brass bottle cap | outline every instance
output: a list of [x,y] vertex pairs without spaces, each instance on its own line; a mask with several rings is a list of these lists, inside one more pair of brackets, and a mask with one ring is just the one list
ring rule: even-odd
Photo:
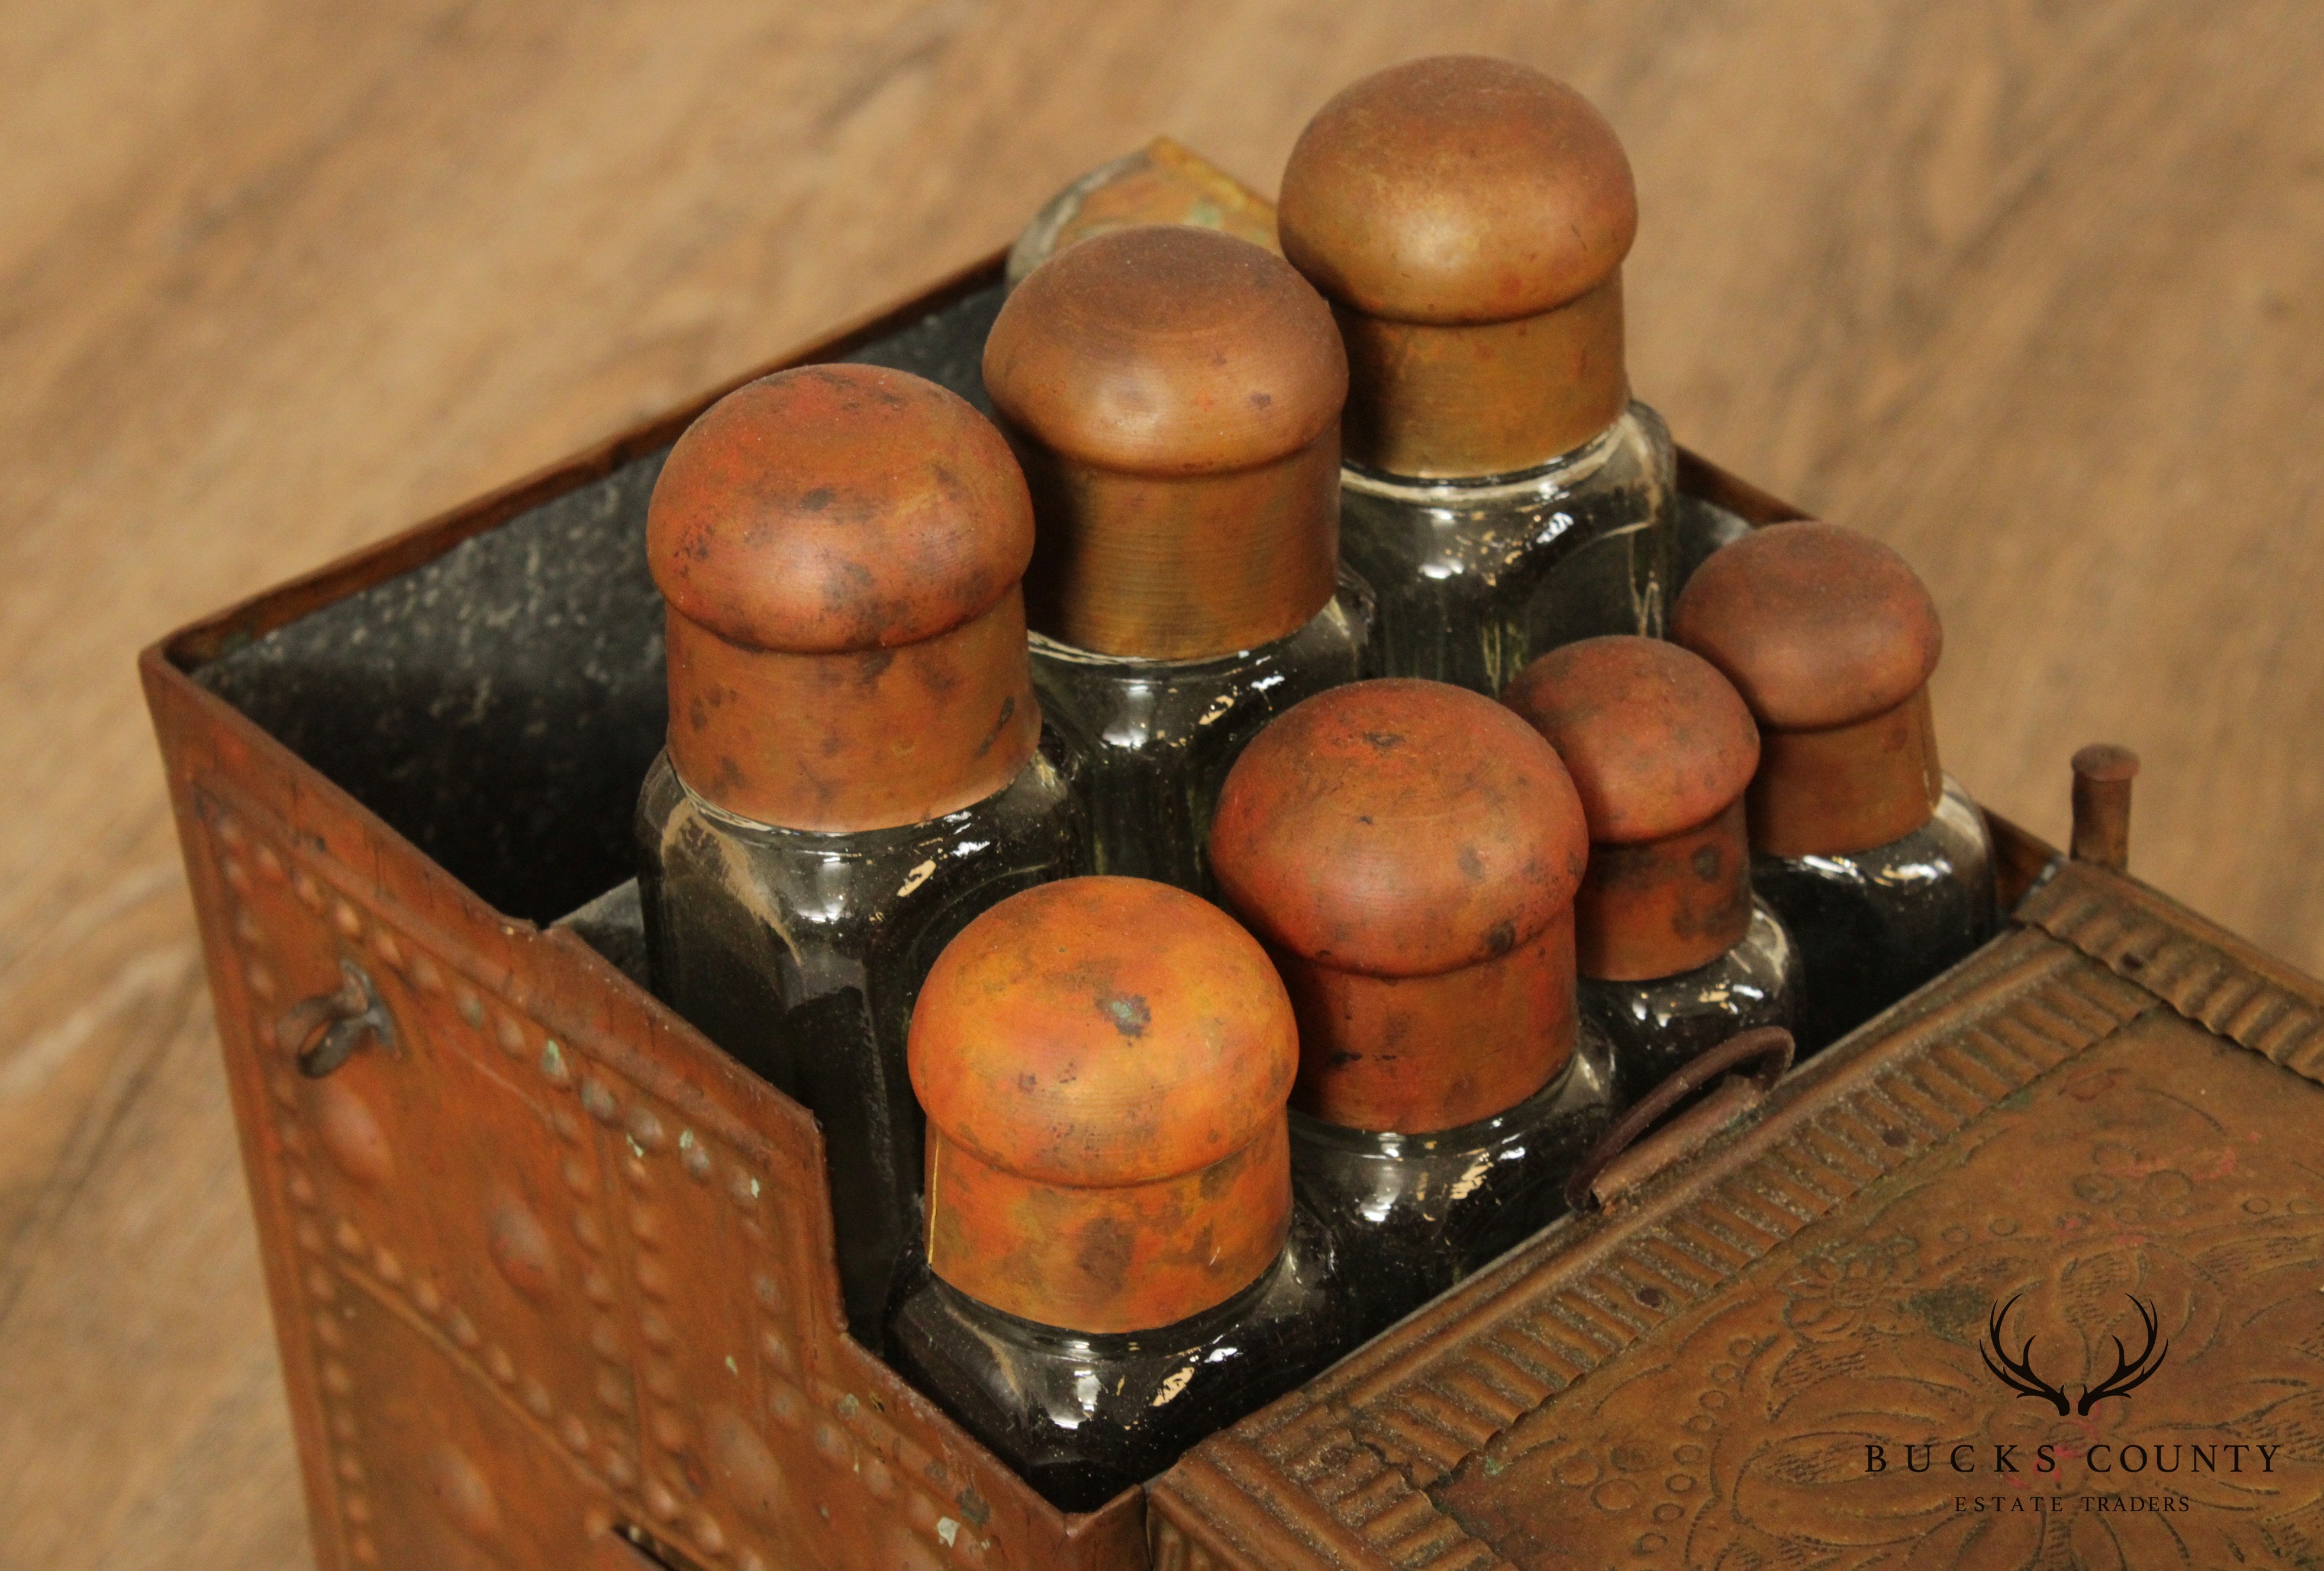
[[1338,419],[1347,389],[1346,360],[1327,307],[1295,270],[1269,252],[1222,234],[1187,226],[1143,226],[1088,238],[1036,269],[1004,304],[988,340],[982,366],[988,392],[1015,441],[1033,490],[1039,531],[1027,587],[1032,627],[1083,650],[1158,659],[1194,659],[1244,649],[1295,632],[1324,606],[1335,587],[1338,541]]
[[1300,1017],[1301,1073],[1293,1104],[1324,1120],[1358,1128],[1417,1132],[1451,1127],[1503,1111],[1541,1088],[1570,1057],[1573,1038],[1572,901],[1589,848],[1581,802],[1556,753],[1517,715],[1483,697],[1441,683],[1388,679],[1340,687],[1294,707],[1255,738],[1231,772],[1213,821],[1210,853],[1223,901],[1269,944]]
[[1858,531],[1826,522],[1805,521],[1767,526],[1712,554],[1691,578],[1672,611],[1671,637],[1717,666],[1740,693],[1762,728],[1762,759],[1748,800],[1754,848],[1781,855],[1841,855],[1886,844],[1927,823],[1943,790],[1925,690],[1941,653],[1941,629],[1935,605],[1917,575],[1894,549]]
[[1614,130],[1581,95],[1542,73],[1505,60],[1449,55],[1407,62],[1360,80],[1327,103],[1298,138],[1284,175],[1277,221],[1284,253],[1335,304],[1347,341],[1353,379],[1344,431],[1347,457],[1364,467],[1413,477],[1510,474],[1542,464],[1602,432],[1628,406],[1618,269],[1637,233],[1637,200],[1630,169]]
[[646,541],[651,572],[669,605],[671,760],[688,787],[724,809],[763,823],[815,830],[854,830],[925,821],[999,790],[1030,757],[1040,729],[1024,646],[1020,576],[1032,550],[1032,512],[1022,477],[1001,434],[957,395],[905,372],[834,364],[781,372],[732,392],[694,422],[673,448],[650,503]]
[[1296,1066],[1296,1027],[1283,986],[1259,944],[1215,906],[1175,888],[1137,879],[1091,876],[1052,883],[1006,899],[971,922],[938,957],[917,1001],[908,1044],[911,1081],[929,1120],[926,1181],[928,1261],[937,1275],[968,1295],[1028,1320],[1087,1332],[1134,1331],[1171,1324],[1230,1298],[1273,1264],[1287,1234],[1290,1198],[1286,1101]]
[[1759,737],[1749,710],[1730,684],[1708,662],[1675,644],[1640,637],[1611,635],[1567,644],[1527,664],[1501,699],[1554,746],[1571,774],[1591,828],[1591,860],[1576,898],[1577,949],[1582,974],[1604,980],[1644,980],[1672,975],[1710,963],[1743,938],[1752,916],[1748,849],[1741,800],[1759,761]]

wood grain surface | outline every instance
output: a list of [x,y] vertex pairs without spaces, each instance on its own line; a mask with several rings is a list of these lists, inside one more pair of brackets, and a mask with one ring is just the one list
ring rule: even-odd
[[1645,217],[1629,270],[1634,382],[1690,444],[1775,491],[1897,543],[1927,576],[1949,622],[1938,714],[1950,766],[1987,801],[2062,841],[2068,753],[2101,736],[2142,752],[2134,869],[2297,963],[2324,966],[2324,26],[2302,0],[2179,0],[1393,5],[1389,0],[860,0],[849,5],[14,0],[0,31],[0,1568],[303,1566],[304,1517],[192,926],[131,655],[158,633],[550,459],[996,245],[1065,178],[1165,130],[1268,189],[1302,122],[1340,83],[1400,57],[1457,49],[1510,53],[1572,79],[1606,109],[1630,147]]

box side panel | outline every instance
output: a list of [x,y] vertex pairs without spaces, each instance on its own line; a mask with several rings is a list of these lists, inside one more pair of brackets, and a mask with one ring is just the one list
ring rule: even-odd
[[[636,1565],[621,1530],[633,1527],[700,1567],[1141,1565],[1142,1504],[1133,1493],[1090,1518],[1062,1518],[842,1331],[819,1135],[806,1113],[740,1068],[573,938],[504,919],[251,724],[155,656],[143,669],[185,842],[324,1566]],[[340,1067],[314,1078],[296,1062],[367,998],[381,1010]]]

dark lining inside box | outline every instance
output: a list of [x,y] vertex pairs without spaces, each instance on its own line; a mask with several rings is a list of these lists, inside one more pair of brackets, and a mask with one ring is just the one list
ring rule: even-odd
[[[418,568],[350,596],[198,667],[193,679],[249,716],[501,911],[546,924],[630,877],[635,868],[631,824],[638,786],[661,744],[667,719],[662,605],[646,569],[642,536],[647,506],[666,448],[478,534]],[[913,372],[949,387],[990,414],[980,372],[982,344],[1003,296],[995,283],[843,356]]]

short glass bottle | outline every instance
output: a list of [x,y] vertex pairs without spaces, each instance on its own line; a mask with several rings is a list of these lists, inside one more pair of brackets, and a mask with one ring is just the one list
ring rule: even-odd
[[1296,1193],[1318,1215],[1337,1219],[1335,1276],[1364,1336],[1376,1334],[1521,1243],[1564,1212],[1563,1186],[1620,1107],[1612,1044],[1586,1017],[1577,1022],[1572,1056],[1545,1088],[1508,1109],[1452,1128],[1416,1133],[1360,1130],[1292,1112],[1292,1168]]
[[1756,892],[1786,925],[1801,952],[1803,981],[1794,1033],[1803,1055],[1827,1046],[1987,942],[1997,927],[1992,844],[1981,813],[1940,765],[1927,686],[1942,650],[1940,619],[1925,587],[1897,552],[1868,536],[1838,525],[1807,521],[1766,526],[1711,555],[1695,573],[1674,611],[1674,637],[1719,667],[1749,704],[1762,734],[1761,760],[1746,797]]
[[908,1025],[920,981],[945,942],[982,909],[1028,885],[1080,871],[1086,845],[1067,752],[1043,726],[1030,684],[1019,577],[1032,548],[1029,497],[1001,435],[957,396],[900,371],[838,365],[783,373],[738,389],[701,417],[671,450],[649,509],[648,557],[668,605],[671,729],[639,799],[640,898],[651,971],[659,993],[720,1047],[802,1104],[823,1125],[843,1296],[852,1331],[875,1348],[918,1220],[922,1129],[905,1069]]
[[1993,849],[1982,813],[1958,781],[1946,775],[1934,813],[1923,826],[1871,850],[1791,856],[1756,855],[1751,866],[1754,886],[1795,936],[1805,963],[1795,1036],[1808,1050],[1829,1044],[1962,959],[1991,938],[1998,928]]
[[1301,1060],[1293,1101],[1294,1174],[1331,1234],[1346,1292],[1370,1334],[1388,1325],[1563,1214],[1563,1183],[1613,1114],[1611,1057],[1576,1018],[1572,900],[1588,846],[1579,801],[1554,753],[1517,716],[1474,693],[1436,682],[1381,679],[1336,689],[1296,707],[1247,748],[1223,790],[1211,843],[1222,901],[1268,943],[1298,1013]]
[[966,928],[933,968],[913,1019],[909,1067],[929,1122],[926,1262],[895,1313],[891,1359],[918,1385],[1063,1510],[1087,1511],[1168,1466],[1188,1446],[1296,1384],[1352,1345],[1358,1335],[1324,1229],[1293,1203],[1284,1104],[1298,1060],[1292,1008],[1262,947],[1212,904],[1149,880],[1093,876],[1055,883],[1001,903]]
[[1759,760],[1759,735],[1745,701],[1714,666],[1674,643],[1631,636],[1608,636],[1569,644],[1528,664],[1501,697],[1554,746],[1573,779],[1591,831],[1590,862],[1574,901],[1582,1012],[1613,1044],[1621,1101],[1635,1102],[1695,1056],[1746,1029],[1792,1025],[1801,975],[1796,948],[1780,922],[1753,899],[1744,798]]
[[1637,199],[1627,159],[1610,126],[1578,93],[1527,67],[1474,56],[1407,61],[1358,82],[1327,104],[1303,132],[1285,171],[1278,223],[1285,254],[1332,300],[1348,350],[1351,383],[1343,429],[1343,554],[1379,597],[1375,672],[1447,681],[1493,696],[1533,657],[1568,642],[1612,633],[1660,635],[1674,578],[1675,451],[1660,417],[1629,397],[1619,269],[1637,231]]
[[1279,1257],[1249,1287],[1213,1308],[1149,1331],[1080,1333],[1012,1316],[956,1289],[921,1266],[891,1330],[892,1359],[905,1376],[1005,1458],[1043,1496],[1065,1511],[1087,1511],[1167,1469],[1191,1446],[1289,1391],[1360,1340],[1363,1334],[1326,1232],[1307,1207],[1295,1203],[1288,1234]]
[[1672,975],[1640,981],[1612,981],[1582,976],[1578,995],[1584,1019],[1604,1036],[1620,1069],[1615,1095],[1619,1104],[1629,1105],[1694,1058],[1742,1031],[1769,1026],[1793,1028],[1806,988],[1800,951],[1783,922],[1756,899],[1750,923],[1743,938],[1707,964]]
[[998,316],[984,351],[984,384],[1030,479],[1038,529],[1028,584],[1035,679],[1047,713],[1084,754],[1096,870],[1205,890],[1202,849],[1218,790],[1240,748],[1272,717],[1306,696],[1358,678],[1372,619],[1370,592],[1338,567],[1338,418],[1346,391],[1346,361],[1327,306],[1298,273],[1270,251],[1211,229],[1148,225],[1098,235],[1056,254],[1023,279]]

